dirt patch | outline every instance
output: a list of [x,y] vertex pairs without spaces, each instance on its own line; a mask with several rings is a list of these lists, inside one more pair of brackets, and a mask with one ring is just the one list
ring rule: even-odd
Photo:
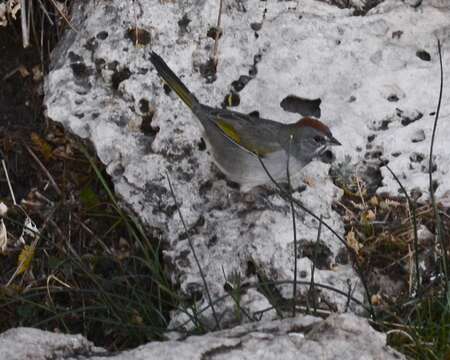
[[[0,201],[8,206],[8,212],[2,220],[7,230],[7,245],[0,249],[0,333],[12,327],[29,326],[53,331],[58,330],[74,333],[81,333],[98,345],[114,350],[133,347],[153,339],[159,339],[167,324],[168,312],[172,305],[170,294],[162,296],[158,291],[157,283],[167,289],[172,287],[154,264],[160,262],[159,246],[154,239],[162,237],[151,229],[144,230],[121,209],[109,189],[113,188],[103,166],[86,143],[66,133],[61,126],[45,118],[43,104],[43,74],[48,66],[49,50],[56,43],[53,38],[56,29],[47,29],[44,45],[48,52],[41,54],[40,47],[33,45],[23,50],[20,28],[11,24],[0,31],[0,152],[5,164],[17,206],[16,207],[3,169],[0,165]],[[38,234],[27,231],[27,218],[31,221]],[[109,323],[112,312],[118,315],[116,325]],[[28,260],[27,265],[20,265],[25,255]]]
[[[36,181],[37,176],[31,167],[22,165],[28,163],[23,161],[23,150],[20,145],[24,141],[29,142],[31,132],[42,133],[45,123],[42,117],[42,80],[33,80],[33,69],[40,69],[39,55],[35,48],[24,49],[21,45],[21,36],[17,29],[12,26],[0,29],[0,78],[0,147],[7,158],[11,180],[15,185],[17,200],[21,200]],[[8,197],[9,191],[2,175],[0,190],[0,198]]]
[[42,100],[41,82],[33,80],[33,68],[40,69],[40,63],[39,53],[32,47],[25,49],[20,45],[20,35],[14,27],[10,26],[6,28],[0,28],[0,51],[1,55],[0,60],[0,129],[19,130],[27,130],[31,129],[35,131],[39,126],[40,120],[37,115],[40,111]]

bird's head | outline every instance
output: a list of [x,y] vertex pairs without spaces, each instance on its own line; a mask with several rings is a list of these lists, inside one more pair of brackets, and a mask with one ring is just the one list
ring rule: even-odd
[[317,157],[321,157],[331,145],[342,145],[332,134],[329,128],[319,120],[309,117],[304,117],[297,122],[289,125],[289,138],[286,150],[290,151],[291,155],[303,162],[308,162]]

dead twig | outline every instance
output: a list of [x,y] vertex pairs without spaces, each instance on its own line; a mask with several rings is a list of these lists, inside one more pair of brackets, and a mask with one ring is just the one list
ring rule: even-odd
[[53,0],[50,0],[54,6],[55,8],[61,16],[69,26],[71,29],[77,33],[79,32],[71,23],[64,13],[63,12],[59,7],[57,3]]
[[447,262],[447,245],[444,238],[444,231],[437,204],[435,197],[435,190],[433,187],[433,154],[434,145],[437,127],[440,111],[443,93],[444,74],[440,40],[438,38],[437,42],[440,70],[440,81],[438,102],[436,110],[432,133],[429,155],[429,164],[428,168],[429,182],[429,190],[431,202],[433,206],[434,215],[436,222],[436,234],[437,240],[440,244],[442,253],[441,256],[441,263],[444,279],[445,293],[448,293],[449,283],[448,265]]
[[14,193],[10,180],[6,165],[5,161],[2,154],[0,152],[1,161],[2,165],[5,175],[8,186],[12,200],[14,205],[17,205],[16,199]]
[[22,39],[22,43],[24,48],[26,48],[30,45],[29,36],[30,36],[28,24],[27,19],[27,12],[26,5],[27,1],[25,0],[20,0],[21,12],[21,19]]
[[50,173],[36,155],[25,143],[24,146],[29,153],[33,158],[45,174],[55,190],[59,196],[62,196],[62,193],[58,186],[56,182]]
[[220,28],[221,24],[221,20],[222,10],[223,1],[221,0],[219,0],[219,10],[216,28],[215,39],[213,53],[214,65],[215,69],[217,69],[218,61],[218,42],[221,32]]

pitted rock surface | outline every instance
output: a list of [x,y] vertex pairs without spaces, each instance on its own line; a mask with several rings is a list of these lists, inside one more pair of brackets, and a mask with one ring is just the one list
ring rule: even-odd
[[[201,137],[201,129],[195,118],[174,94],[167,93],[148,60],[151,49],[160,54],[204,104],[220,106],[232,93],[236,110],[248,113],[258,111],[260,116],[287,123],[297,121],[300,115],[280,103],[289,96],[310,100],[317,105],[311,111],[330,127],[343,146],[336,150],[337,162],[347,159],[355,169],[371,166],[381,171],[382,183],[378,190],[398,195],[398,185],[382,164],[389,163],[408,189],[419,189],[425,198],[428,191],[428,155],[439,86],[439,65],[436,37],[442,42],[445,77],[450,79],[450,10],[447,1],[425,1],[419,6],[392,0],[383,2],[369,10],[365,16],[354,16],[354,9],[342,9],[316,0],[271,2],[253,1],[224,1],[216,73],[211,72],[209,60],[214,48],[214,29],[219,9],[219,1],[183,1],[137,0],[131,3],[114,0],[106,2],[80,2],[75,5],[72,22],[78,32],[69,30],[53,54],[52,69],[46,80],[45,102],[51,119],[62,123],[75,134],[91,141],[113,180],[116,193],[147,225],[163,231],[165,260],[170,266],[172,279],[187,296],[201,296],[200,306],[207,304],[203,285],[169,189],[166,174],[171,178],[182,212],[214,300],[225,294],[224,285],[233,274],[240,274],[242,281],[252,284],[258,280],[249,268],[255,268],[269,280],[293,280],[294,254],[292,223],[289,205],[270,188],[259,188],[245,194],[228,182],[214,165]],[[343,224],[330,205],[343,194],[328,177],[328,165],[314,161],[304,169],[301,177],[308,185],[305,191],[294,196],[343,235]],[[363,299],[360,283],[350,265],[336,263],[336,257],[342,246],[329,231],[323,228],[321,238],[327,257],[316,270],[315,281],[348,292],[348,279],[355,288],[354,297]],[[448,150],[450,103],[448,94],[443,100],[433,160],[438,199],[449,190],[450,154]],[[319,222],[300,212],[296,223],[299,243],[315,242]],[[251,287],[243,296],[243,306],[251,315],[270,306],[268,299]],[[298,279],[308,282],[311,276],[311,259],[300,251]],[[344,296],[322,289],[322,298],[342,311],[348,302]],[[234,302],[229,298],[216,304],[217,309],[230,323],[235,320]],[[292,297],[292,285],[286,284],[277,286],[281,298]],[[182,324],[186,317],[176,314],[173,325]],[[305,293],[309,286],[298,286],[299,293]],[[212,321],[209,309],[201,316]],[[268,311],[263,315],[270,319],[276,313]]]

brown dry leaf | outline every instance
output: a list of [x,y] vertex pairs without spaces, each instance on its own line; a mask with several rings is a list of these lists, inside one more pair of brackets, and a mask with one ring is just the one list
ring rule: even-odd
[[32,68],[33,80],[36,81],[36,82],[39,81],[43,78],[43,73],[40,65],[36,65]]
[[6,4],[7,4],[7,11],[11,16],[14,19],[16,19],[16,15],[19,10],[21,9],[20,2],[19,0],[8,0]]
[[28,70],[24,65],[20,65],[17,69],[17,70],[20,74],[22,78],[24,78],[30,76],[30,72]]
[[376,218],[376,216],[374,212],[370,209],[363,213],[363,218],[365,221],[366,222],[373,222]]
[[51,145],[45,140],[36,133],[32,131],[31,138],[31,139],[33,143],[44,157],[45,160],[47,161],[51,159],[53,149]]
[[379,205],[379,201],[377,197],[376,196],[372,196],[372,197],[369,201],[370,205],[374,206],[372,207],[377,207]]
[[380,295],[379,294],[375,294],[371,296],[371,304],[374,305],[380,305],[382,301],[382,299]]
[[347,233],[346,237],[347,243],[359,256],[359,253],[362,247],[362,244],[357,240],[356,235],[353,229],[353,228]]

